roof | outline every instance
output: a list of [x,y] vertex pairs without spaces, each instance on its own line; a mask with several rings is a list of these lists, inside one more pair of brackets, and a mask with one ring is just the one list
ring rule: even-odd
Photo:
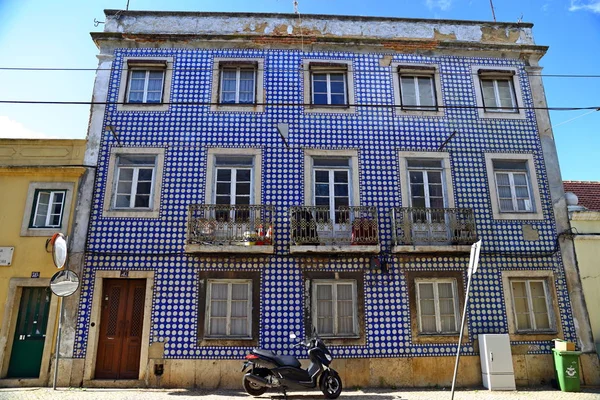
[[589,210],[600,211],[600,182],[596,181],[564,181],[563,183],[565,192],[571,192],[577,195],[579,201],[578,204],[585,207]]

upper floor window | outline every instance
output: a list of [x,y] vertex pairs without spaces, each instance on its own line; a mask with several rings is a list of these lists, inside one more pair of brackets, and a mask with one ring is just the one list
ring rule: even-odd
[[129,77],[127,99],[126,103],[162,103],[163,92],[165,77],[166,62],[162,61],[148,62],[150,61],[129,60]]
[[160,191],[164,166],[164,149],[158,148],[115,148],[111,153],[111,157],[109,161],[109,173],[107,181],[107,190],[105,196],[105,203],[104,216],[128,216],[127,211],[134,212],[130,216],[143,217],[158,217],[160,198]]
[[522,93],[519,81],[517,78],[517,67],[486,67],[472,66],[472,71],[475,81],[475,91],[479,117],[484,118],[519,119],[525,119],[525,112],[522,106]]
[[445,204],[443,171],[442,168],[442,160],[430,159],[408,159],[407,164],[410,186],[410,199],[412,207],[421,208],[444,208]]
[[415,279],[419,328],[420,333],[438,334],[445,333],[456,333],[458,330],[459,322],[458,299],[456,287],[456,280],[452,279]]
[[256,83],[256,67],[250,63],[245,64],[231,65],[225,64],[221,65],[220,99],[220,103],[225,104],[250,104],[255,103]]
[[324,207],[327,211],[317,213],[317,220],[333,220],[337,223],[347,222],[347,211],[340,210],[340,208],[351,206],[352,192],[351,181],[350,158],[342,157],[332,157],[328,158],[316,157],[313,160],[313,165],[314,205]]
[[123,68],[121,72],[121,77],[118,96],[117,111],[168,111],[170,104],[171,87],[173,72],[173,57],[167,57],[158,59],[139,57],[124,57],[122,62]]
[[316,327],[318,334],[325,337],[337,337],[358,336],[357,312],[357,305],[356,280],[315,280],[312,285],[313,313],[313,326]]
[[493,214],[495,219],[543,219],[541,203],[532,155],[528,154],[495,153],[489,153],[485,155]]
[[31,182],[29,186],[25,203],[25,210],[22,221],[21,230],[21,236],[44,236],[51,235],[58,231],[64,232],[68,230],[68,225],[73,195],[75,188],[75,184],[71,182]]
[[354,95],[352,71],[352,61],[337,60],[333,61],[310,60],[304,64],[304,103],[311,106],[305,110],[311,112],[353,112]]
[[437,102],[436,85],[434,76],[435,72],[435,68],[417,67],[414,68],[400,67],[398,71],[399,75],[401,99],[402,109],[416,110],[437,111]]
[[66,190],[48,190],[38,189],[35,194],[35,209],[31,219],[30,228],[44,228],[61,227],[66,195]]

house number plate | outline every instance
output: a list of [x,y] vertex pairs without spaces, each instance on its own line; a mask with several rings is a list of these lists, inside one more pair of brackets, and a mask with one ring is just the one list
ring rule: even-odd
[[10,266],[12,262],[13,253],[14,251],[14,247],[0,247],[0,266]]

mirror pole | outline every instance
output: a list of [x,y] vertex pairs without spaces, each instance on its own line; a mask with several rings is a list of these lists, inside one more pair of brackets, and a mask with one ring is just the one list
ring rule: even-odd
[[59,321],[57,337],[55,347],[55,366],[53,382],[53,390],[56,390],[58,370],[59,361],[60,353],[60,345],[62,326],[63,313],[64,303],[64,297],[59,297],[61,303],[60,306],[59,317]]

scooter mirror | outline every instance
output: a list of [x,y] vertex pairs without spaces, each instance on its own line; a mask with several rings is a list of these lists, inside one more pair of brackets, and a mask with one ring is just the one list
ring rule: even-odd
[[290,339],[295,339],[297,338],[296,334],[292,333],[289,335]]

